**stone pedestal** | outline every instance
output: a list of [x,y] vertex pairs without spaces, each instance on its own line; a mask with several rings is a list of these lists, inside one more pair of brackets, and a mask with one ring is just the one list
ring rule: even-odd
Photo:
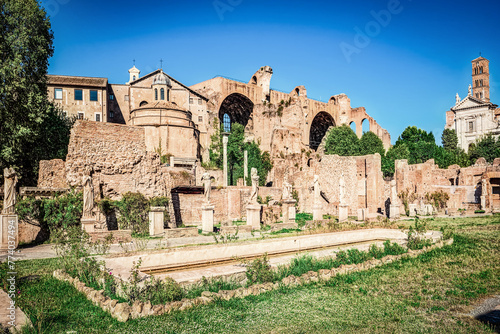
[[358,209],[357,216],[357,221],[365,221],[367,218],[367,209],[365,208],[360,208],[362,209]]
[[247,225],[252,226],[253,231],[254,230],[260,230],[260,223],[261,219],[260,215],[261,211],[261,205],[257,204],[252,204],[247,206]]
[[164,207],[152,207],[150,208],[149,217],[149,235],[152,236],[156,236],[160,235],[164,233],[164,213],[167,209]]
[[95,218],[93,217],[83,217],[81,218],[82,230],[83,230],[88,233],[92,233],[95,232],[95,225],[97,222]]
[[432,215],[433,213],[433,206],[429,204],[426,204],[424,207],[424,214],[427,215]]
[[412,217],[416,216],[417,212],[417,204],[409,204],[409,216]]
[[324,219],[323,218],[323,213],[321,205],[315,205],[313,208],[313,220],[315,221]]
[[339,205],[339,222],[343,222],[348,220],[348,212],[349,208],[348,205],[344,204],[340,204],[342,205]]
[[295,222],[296,216],[296,207],[295,209],[296,200],[292,199],[288,199],[290,200],[283,200],[282,205],[283,223],[291,223]]
[[389,218],[393,219],[394,218],[399,218],[400,216],[400,211],[399,213],[400,207],[399,205],[390,205],[389,214]]
[[486,196],[482,195],[481,198],[481,208],[482,210],[486,210]]
[[0,249],[1,251],[13,250],[17,248],[19,239],[18,234],[18,216],[15,214],[4,214],[0,216]]
[[209,233],[213,232],[214,226],[214,206],[209,204],[207,204],[202,207],[202,229],[203,233]]

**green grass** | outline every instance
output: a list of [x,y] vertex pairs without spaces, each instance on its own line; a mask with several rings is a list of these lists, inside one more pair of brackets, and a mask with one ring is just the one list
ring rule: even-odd
[[[490,217],[443,219],[437,218],[428,222],[428,229],[443,229],[454,235],[455,241],[453,245],[430,251],[415,258],[405,259],[370,270],[335,277],[323,285],[315,284],[292,288],[283,288],[257,296],[217,302],[182,312],[133,320],[126,323],[119,323],[83,297],[79,292],[67,283],[52,279],[49,275],[55,268],[55,260],[18,261],[19,276],[36,274],[42,277],[31,280],[18,280],[21,293],[17,304],[26,311],[35,325],[40,323],[44,333],[63,333],[72,330],[82,333],[298,333],[351,333],[355,332],[370,333],[493,333],[486,325],[464,315],[476,304],[485,298],[500,293],[500,217]],[[413,222],[399,222],[407,227]]]

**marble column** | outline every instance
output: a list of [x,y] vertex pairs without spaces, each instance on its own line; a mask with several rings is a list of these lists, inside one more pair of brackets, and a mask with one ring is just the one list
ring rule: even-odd
[[247,184],[248,174],[248,152],[246,149],[244,152],[244,186],[248,185]]
[[228,168],[227,149],[229,133],[225,133],[227,132],[223,133],[222,132],[223,140],[223,185],[224,187],[228,187]]

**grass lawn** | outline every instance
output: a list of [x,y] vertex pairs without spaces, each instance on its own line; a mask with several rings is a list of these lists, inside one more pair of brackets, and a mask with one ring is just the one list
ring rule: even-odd
[[472,218],[438,219],[429,222],[428,227],[434,229],[447,228],[454,234],[455,243],[411,259],[406,259],[367,271],[338,276],[324,284],[317,284],[268,292],[262,295],[217,302],[182,312],[150,317],[119,323],[99,308],[94,306],[80,293],[69,284],[53,279],[50,274],[57,266],[56,259],[23,261],[17,263],[19,276],[40,275],[18,280],[20,293],[18,304],[29,316],[36,327],[40,327],[44,333],[64,333],[71,330],[81,333],[317,333],[354,333],[493,333],[489,327],[465,315],[476,304],[488,297],[500,293],[500,216]]

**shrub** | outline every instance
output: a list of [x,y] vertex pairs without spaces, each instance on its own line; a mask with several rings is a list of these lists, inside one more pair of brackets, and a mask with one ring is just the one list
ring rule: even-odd
[[61,195],[57,195],[51,199],[45,199],[42,201],[43,221],[47,225],[51,235],[51,238],[54,238],[54,234],[59,234],[71,227],[80,226],[83,209],[83,196],[82,192],[76,192],[73,190]]
[[483,209],[479,210],[475,210],[474,213],[478,214],[485,213],[485,210],[481,210]]
[[448,194],[441,190],[433,193],[427,193],[425,196],[426,200],[434,205],[435,208],[442,209],[446,207],[446,204],[449,199],[450,198]]
[[249,263],[246,263],[247,268],[246,269],[246,276],[248,280],[248,285],[256,283],[272,282],[274,278],[274,275],[270,265],[267,256],[267,252],[261,257],[257,258]]
[[418,218],[415,221],[415,227],[410,226],[408,233],[407,248],[412,250],[423,249],[423,248],[431,245],[431,241],[423,237],[423,235],[426,231],[427,220],[420,222]]
[[148,221],[149,201],[140,193],[136,193],[128,192],[123,195],[121,200],[115,202],[115,206],[117,207],[120,214],[118,221],[120,229],[131,229],[133,233],[141,235],[148,232]]

